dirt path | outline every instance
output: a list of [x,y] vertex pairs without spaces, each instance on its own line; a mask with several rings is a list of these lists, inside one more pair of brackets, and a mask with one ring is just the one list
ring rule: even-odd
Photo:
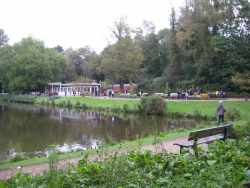
[[[180,147],[172,144],[185,141],[187,141],[188,137],[181,137],[183,138],[174,139],[176,140],[166,141],[162,142],[161,146],[159,147],[163,147],[168,153],[172,152],[173,153],[179,153],[180,151]],[[40,173],[45,169],[49,169],[49,164],[47,163],[43,163],[45,164],[41,164],[24,167],[22,168],[22,172],[27,172],[32,174],[33,175],[37,175],[35,174]],[[12,169],[8,170],[0,171],[0,180],[7,179],[8,179],[12,176],[10,175],[15,175],[21,170],[15,169]],[[65,160],[58,161],[58,167],[61,167],[65,165],[66,163],[71,162],[79,162],[77,161],[83,158],[81,157],[76,157],[78,158],[73,158]],[[142,146],[142,150],[150,150],[153,152],[155,152],[155,147],[151,145],[153,144],[150,144]],[[98,157],[100,157],[96,154],[92,155],[90,155],[89,158],[91,160],[95,159]],[[207,145],[203,145],[202,148],[203,150],[207,149]],[[158,149],[158,152],[161,152],[161,149]]]

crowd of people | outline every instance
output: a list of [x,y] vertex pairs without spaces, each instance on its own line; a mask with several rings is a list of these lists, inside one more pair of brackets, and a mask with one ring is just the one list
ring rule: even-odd
[[[91,91],[91,96],[94,97],[99,97],[100,95],[100,91]],[[109,96],[109,98],[114,98],[114,90],[109,90],[108,94]],[[102,90],[102,95],[103,95],[105,99],[107,95],[107,91],[105,90],[103,92]]]
[[[199,95],[200,94],[204,94],[203,92],[203,88],[201,87],[202,88],[197,87],[196,91],[194,88],[190,88],[188,91],[188,89],[184,90],[180,89],[177,89],[177,100],[179,99],[184,100],[184,99],[188,100],[188,97],[195,94]],[[214,92],[208,91],[208,93],[205,93],[209,96],[207,97],[210,98],[214,95],[216,96],[214,97],[222,98],[224,94],[223,91],[219,92],[219,91]],[[169,90],[167,94],[168,95],[168,99],[166,100],[170,99],[170,94],[171,94]]]

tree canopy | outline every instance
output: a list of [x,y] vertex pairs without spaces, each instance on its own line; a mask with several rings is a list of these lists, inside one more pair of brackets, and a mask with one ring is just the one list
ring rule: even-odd
[[0,29],[0,48],[5,44],[7,44],[9,40],[7,33],[6,35],[5,32],[3,29]]
[[22,39],[20,43],[15,43],[13,46],[5,45],[1,48],[0,53],[0,79],[5,89],[14,93],[22,92],[25,88],[30,89],[36,89],[39,85],[43,85],[55,80],[59,80],[62,73],[67,69],[68,65],[68,60],[53,50],[45,47],[43,42],[30,37]]

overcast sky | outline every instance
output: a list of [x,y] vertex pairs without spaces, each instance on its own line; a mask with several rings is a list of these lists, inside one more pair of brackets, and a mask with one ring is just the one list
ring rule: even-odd
[[22,38],[30,36],[43,41],[47,47],[54,47],[58,45],[62,46],[64,50],[70,47],[75,49],[89,45],[98,53],[99,53],[107,46],[111,33],[108,27],[113,27],[113,22],[120,19],[123,16],[127,16],[127,23],[133,27],[142,27],[142,20],[151,21],[156,25],[156,31],[165,28],[169,28],[169,16],[171,12],[171,7],[174,6],[176,10],[183,4],[184,0],[156,0],[152,1],[146,0],[81,0],[1,0],[0,23],[0,29],[3,29],[10,39],[8,44],[12,45],[17,42],[20,42]]

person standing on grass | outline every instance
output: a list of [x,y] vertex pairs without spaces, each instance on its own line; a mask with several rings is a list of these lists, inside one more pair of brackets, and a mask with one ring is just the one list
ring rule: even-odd
[[217,125],[218,127],[220,123],[220,119],[222,119],[222,124],[224,121],[224,114],[226,111],[226,109],[224,105],[223,106],[223,101],[219,101],[219,105],[217,109],[218,113],[219,111],[219,116],[218,125]]

